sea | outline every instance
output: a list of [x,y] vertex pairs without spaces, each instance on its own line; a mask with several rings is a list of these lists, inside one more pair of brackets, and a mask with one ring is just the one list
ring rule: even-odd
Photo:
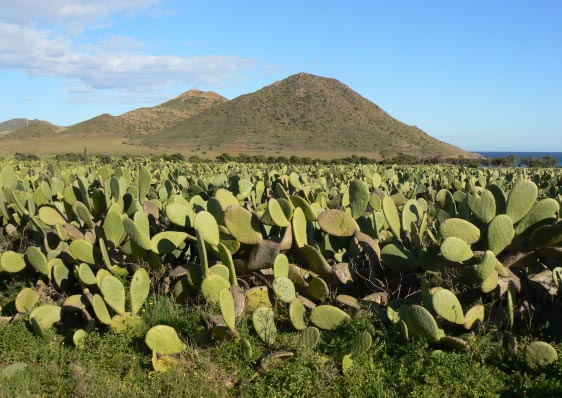
[[562,168],[562,152],[504,152],[482,151],[471,151],[481,155],[487,158],[496,158],[509,156],[514,155],[518,158],[525,158],[530,157],[537,158],[541,158],[544,156],[552,156],[558,160],[558,166]]

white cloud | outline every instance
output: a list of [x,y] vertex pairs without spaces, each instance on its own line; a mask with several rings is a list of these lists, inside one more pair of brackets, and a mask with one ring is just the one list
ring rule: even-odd
[[61,26],[74,31],[81,31],[121,13],[127,13],[131,14],[145,12],[164,2],[160,0],[51,0],[47,1],[41,0],[3,0],[0,9],[0,19],[8,23],[14,23],[20,25],[28,25],[36,23],[45,24],[49,26]]
[[230,55],[215,55],[187,56],[180,54],[158,55],[147,54],[142,43],[130,37],[115,35],[108,29],[99,30],[94,43],[86,31],[110,25],[117,16],[147,13],[157,16],[165,15],[172,0],[3,0],[0,9],[0,69],[21,70],[29,76],[52,77],[63,78],[69,89],[65,92],[71,102],[87,102],[138,103],[140,99],[161,97],[163,92],[174,87],[211,89],[218,88],[243,80],[247,72],[256,66],[254,60]]

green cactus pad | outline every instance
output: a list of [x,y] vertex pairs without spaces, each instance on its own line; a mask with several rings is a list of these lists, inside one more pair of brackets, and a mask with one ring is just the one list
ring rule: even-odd
[[333,330],[348,320],[350,316],[339,308],[329,305],[320,305],[315,308],[312,312],[310,318],[311,322],[316,326],[321,329],[329,330]]
[[26,258],[29,263],[36,271],[48,276],[49,276],[48,262],[45,256],[38,247],[34,246],[29,246],[26,252]]
[[354,364],[354,362],[351,354],[348,354],[344,355],[341,362],[342,372],[344,375],[348,374],[351,370]]
[[444,257],[448,260],[454,262],[463,262],[468,260],[473,257],[473,253],[468,244],[463,240],[459,238],[455,237],[447,237],[442,243],[440,247],[441,252]]
[[443,239],[450,237],[456,237],[461,239],[470,245],[476,243],[480,238],[480,229],[471,223],[463,219],[457,218],[449,218],[441,223],[440,228],[440,232]]
[[231,331],[236,332],[236,321],[235,306],[234,299],[229,289],[223,289],[219,294],[219,303],[221,312],[226,325]]
[[229,206],[225,212],[225,224],[232,236],[237,239],[240,243],[254,245],[259,243],[263,238],[260,231],[259,222],[248,210],[240,206]]
[[137,337],[142,337],[145,333],[147,328],[146,324],[141,317],[137,314],[126,312],[120,315],[118,314],[114,316],[111,320],[111,324],[109,325],[112,331],[117,334],[127,332],[132,336]]
[[536,203],[521,221],[515,226],[515,234],[520,235],[531,230],[531,229],[547,222],[551,222],[555,221],[560,210],[560,204],[555,200],[551,198],[546,198]]
[[432,295],[431,301],[432,303],[432,308],[435,312],[435,313],[449,322],[462,325],[464,322],[464,316],[461,304],[455,294],[449,290],[445,289],[440,289]]
[[39,300],[39,294],[34,290],[30,288],[25,288],[20,291],[16,297],[15,301],[15,305],[16,309],[19,313],[24,314],[31,312],[37,304]]
[[108,270],[102,268],[101,270],[100,268],[96,274],[96,280],[98,288],[101,286],[101,283],[104,278],[112,275]]
[[332,268],[316,247],[310,245],[306,245],[301,248],[301,252],[305,258],[310,270],[324,277],[329,277],[332,273]]
[[209,268],[209,274],[219,275],[227,281],[230,281],[229,275],[230,273],[229,268],[224,265],[219,263],[220,264],[216,264]]
[[253,312],[258,308],[265,306],[266,307],[272,307],[272,304],[269,298],[268,290],[266,286],[259,286],[248,289],[245,294],[246,296],[246,307],[249,312]]
[[484,189],[483,190],[473,191],[468,194],[467,198],[467,202],[468,206],[472,212],[481,222],[485,223],[489,223],[496,215],[496,204],[494,196],[490,190]]
[[422,219],[422,211],[418,204],[417,199],[411,199],[406,202],[403,208],[402,213],[402,229],[405,231],[411,231],[412,227],[412,223],[417,226],[419,221]]
[[489,249],[496,255],[502,252],[511,242],[515,234],[513,227],[512,220],[508,215],[501,214],[495,217],[490,223],[488,227],[488,233],[487,233]]
[[150,188],[151,180],[152,178],[150,173],[145,167],[141,167],[139,171],[138,180],[138,198],[141,204],[144,203],[147,194]]
[[322,212],[318,217],[318,223],[321,229],[327,234],[338,237],[349,237],[354,235],[359,228],[353,218],[345,212],[340,210],[331,209]]
[[464,318],[464,322],[463,324],[466,330],[471,330],[477,321],[482,322],[484,321],[485,311],[485,306],[479,304],[472,307],[465,313]]
[[489,250],[487,250],[484,255],[481,261],[477,263],[472,266],[473,272],[476,278],[481,282],[485,281],[495,269],[496,264],[497,260],[493,252]]
[[150,288],[150,278],[146,269],[142,268],[138,268],[133,275],[131,280],[130,289],[131,311],[136,314],[141,309],[149,294]]
[[123,241],[125,237],[125,231],[122,218],[120,214],[115,211],[111,210],[107,214],[104,220],[103,228],[105,236],[108,242],[111,242],[112,248],[116,248],[120,246]]
[[204,278],[201,284],[201,291],[205,299],[211,304],[215,305],[219,303],[219,299],[220,293],[223,289],[229,289],[230,285],[229,281],[222,276],[215,274],[210,274]]
[[150,246],[152,251],[157,254],[161,255],[171,253],[183,244],[187,238],[188,234],[184,232],[176,231],[163,231],[153,236],[150,242]]
[[524,356],[526,364],[532,369],[534,370],[545,367],[557,361],[558,357],[557,351],[549,344],[545,342],[539,341],[534,341],[527,346],[525,350]]
[[273,268],[274,274],[274,278],[285,277],[289,277],[289,268],[290,268],[288,259],[286,255],[281,253],[277,255],[275,259]]
[[442,330],[438,326],[435,320],[429,311],[418,305],[400,305],[399,312],[400,319],[404,321],[407,325],[407,329],[410,336],[431,342],[437,342],[444,334]]
[[370,197],[369,186],[362,181],[355,179],[350,184],[349,191],[351,214],[354,219],[359,218],[365,211],[369,202]]
[[112,275],[110,275],[103,278],[100,285],[100,289],[103,295],[103,297],[108,306],[114,310],[118,314],[122,315],[125,311],[125,289],[122,283],[117,278]]
[[515,184],[511,191],[507,200],[506,213],[512,220],[514,225],[515,224],[520,221],[531,209],[535,203],[538,195],[538,188],[531,180],[521,180]]
[[129,218],[125,218],[123,221],[124,228],[127,234],[135,244],[142,248],[146,250],[151,250],[151,243],[149,234],[141,228],[140,229],[139,225]]
[[391,197],[385,196],[382,200],[382,208],[384,216],[394,236],[399,240],[401,236],[401,232],[400,227],[401,223],[397,208],[394,202]]
[[174,328],[166,325],[157,325],[148,330],[145,337],[145,341],[148,347],[156,354],[171,355],[180,353],[186,350],[187,346],[179,337]]
[[308,244],[307,229],[307,222],[304,213],[301,208],[296,208],[293,215],[292,222],[292,226],[293,236],[297,247],[300,248]]
[[52,226],[59,225],[63,225],[67,222],[63,215],[55,208],[50,206],[42,206],[38,211],[38,215],[40,220],[47,225]]
[[171,203],[167,205],[165,210],[166,216],[173,224],[183,227],[187,227],[191,226],[191,221],[195,216],[194,211],[185,204],[175,203]]
[[293,283],[289,278],[285,277],[279,277],[274,279],[272,286],[274,292],[277,298],[281,301],[287,303],[291,303],[296,297],[295,287]]
[[316,346],[320,340],[320,332],[318,328],[312,326],[304,329],[301,334],[299,341],[299,346],[302,350],[307,351],[313,351]]
[[289,318],[294,328],[298,330],[302,330],[306,329],[307,325],[305,321],[305,317],[306,309],[300,299],[296,297],[296,299],[292,301],[289,307]]
[[417,262],[414,256],[402,246],[398,244],[391,243],[384,246],[381,251],[381,258],[384,264],[390,268],[399,271],[404,272],[411,271],[416,268]]
[[252,322],[255,330],[261,340],[270,345],[274,343],[277,333],[277,329],[275,323],[275,317],[274,313],[272,309],[267,307],[258,307],[254,312],[252,316]]
[[73,333],[72,340],[75,346],[76,347],[81,349],[85,347],[85,341],[87,337],[87,332],[83,329],[78,329]]
[[81,202],[79,201],[78,201],[73,204],[72,208],[77,217],[83,222],[85,226],[91,229],[95,228],[94,227],[94,223],[93,218],[88,207]]
[[226,246],[221,242],[218,246],[219,252],[219,256],[221,260],[224,265],[228,270],[228,280],[232,286],[237,286],[238,284],[234,263],[230,252]]
[[81,263],[78,267],[78,277],[83,284],[89,286],[95,285],[97,284],[97,280],[95,275],[89,265],[85,263]]
[[495,269],[488,277],[486,280],[484,280],[480,286],[483,293],[489,293],[493,291],[497,287],[499,278],[498,272]]
[[386,309],[386,313],[387,317],[392,323],[396,323],[400,322],[399,308],[403,305],[409,305],[414,304],[409,300],[401,298],[395,298],[390,301]]
[[23,256],[20,254],[13,251],[6,251],[0,255],[0,270],[10,273],[16,273],[21,271],[25,268],[26,264]]
[[92,305],[94,313],[100,322],[107,325],[111,325],[112,321],[111,317],[109,313],[105,302],[99,294],[95,294],[92,299]]
[[365,353],[370,349],[372,342],[372,337],[370,333],[366,331],[362,331],[355,337],[352,344],[351,353],[350,353],[352,357],[356,358],[361,355]]
[[91,264],[95,264],[94,247],[90,242],[83,239],[77,239],[72,241],[69,247],[70,252],[73,257],[80,262]]
[[304,198],[300,196],[294,195],[290,196],[290,201],[295,208],[301,208],[305,216],[308,221],[316,221],[317,217],[316,213],[308,201]]
[[290,222],[286,215],[284,210],[279,201],[274,198],[270,198],[266,211],[262,217],[262,222],[267,225],[277,226],[282,228],[289,226]]
[[315,277],[310,280],[308,285],[306,289],[306,294],[315,300],[321,302],[326,300],[329,296],[330,291],[328,286],[326,282],[320,277]]
[[64,263],[58,258],[53,262],[49,264],[53,264],[52,269],[52,277],[57,287],[64,290],[65,286],[69,281],[70,277],[70,272]]
[[213,246],[217,246],[220,240],[218,224],[214,216],[210,213],[206,211],[202,211],[197,213],[194,220],[194,227],[199,233],[202,237],[205,242]]
[[30,312],[29,318],[35,333],[41,336],[43,335],[45,330],[49,329],[53,324],[61,320],[61,307],[56,305],[46,304],[35,308]]

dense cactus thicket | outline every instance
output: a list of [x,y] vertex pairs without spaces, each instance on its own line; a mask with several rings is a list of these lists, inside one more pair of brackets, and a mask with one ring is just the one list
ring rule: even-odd
[[[71,333],[75,345],[80,346],[89,332],[96,329],[139,334],[153,353],[153,368],[162,372],[174,364],[174,356],[187,348],[179,332],[166,324],[147,328],[141,313],[146,299],[154,290],[174,297],[177,302],[207,301],[217,311],[206,334],[213,339],[240,339],[241,353],[251,354],[252,344],[236,330],[241,319],[248,319],[265,346],[273,345],[281,325],[301,332],[300,349],[313,350],[322,333],[344,327],[357,311],[373,311],[406,340],[421,339],[441,349],[470,350],[471,338],[496,328],[518,330],[530,323],[562,327],[559,288],[562,281],[562,223],[560,219],[562,176],[560,169],[469,169],[437,166],[397,167],[374,165],[309,165],[161,162],[145,159],[119,160],[113,164],[73,163],[50,159],[18,162],[0,159],[0,278],[35,278],[34,288],[26,287],[14,297],[15,309],[3,309],[1,322],[27,322],[39,336],[52,326],[62,333]],[[536,341],[525,347],[525,360],[530,368],[543,367],[557,360],[557,351],[546,342]],[[353,359],[371,348],[371,334],[359,333],[340,362],[344,372],[353,364]],[[270,357],[290,357],[294,352],[273,352]]]

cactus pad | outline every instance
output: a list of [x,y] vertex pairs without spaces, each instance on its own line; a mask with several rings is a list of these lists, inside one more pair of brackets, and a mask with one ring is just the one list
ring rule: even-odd
[[489,249],[496,255],[502,252],[511,242],[515,234],[513,227],[512,220],[508,215],[501,214],[495,217],[490,223],[488,227],[488,233],[487,233]]
[[526,364],[533,370],[545,367],[557,361],[558,359],[558,355],[556,351],[550,344],[540,341],[536,341],[531,343],[526,347],[524,355]]
[[285,277],[279,277],[275,278],[272,284],[273,291],[274,291],[277,298],[281,301],[287,303],[291,303],[296,297],[295,287],[293,283],[289,278]]
[[449,218],[441,223],[440,228],[440,232],[443,239],[450,237],[456,237],[461,239],[470,245],[476,243],[480,238],[480,229],[468,221],[458,218]]
[[468,244],[463,240],[457,237],[449,237],[444,240],[441,245],[440,249],[443,256],[448,260],[454,262],[463,262],[468,260],[473,257],[473,253]]
[[131,280],[130,289],[131,311],[136,314],[140,310],[147,298],[149,294],[150,286],[150,278],[146,269],[142,268],[138,268],[133,275]]
[[358,229],[358,226],[352,217],[343,211],[334,209],[330,209],[322,212],[318,217],[318,223],[321,229],[327,234],[338,237],[348,237],[353,236]]
[[320,329],[331,330],[335,329],[342,324],[347,321],[350,317],[347,313],[336,307],[329,305],[321,305],[313,309],[310,318],[311,322]]
[[110,308],[111,308],[118,314],[122,315],[125,311],[125,289],[122,283],[117,278],[112,275],[110,275],[103,278],[100,285],[100,289],[103,295],[104,300]]
[[519,180],[513,187],[507,200],[506,213],[512,220],[514,224],[520,221],[531,209],[535,203],[538,195],[538,188],[531,180]]
[[186,350],[187,346],[179,337],[174,328],[166,325],[158,325],[153,327],[146,333],[145,340],[147,345],[154,353],[158,354],[171,355],[180,353]]
[[25,288],[20,291],[16,297],[15,301],[15,305],[16,309],[19,313],[25,314],[31,312],[37,304],[39,300],[39,294],[34,290],[30,288]]
[[267,307],[258,307],[254,312],[252,316],[252,320],[254,328],[261,340],[270,345],[274,343],[277,333],[277,329],[275,323],[275,317],[274,313],[272,309]]
[[24,259],[22,255],[13,251],[6,251],[0,255],[0,271],[4,271],[10,273],[16,273],[21,271],[25,268],[26,264]]

